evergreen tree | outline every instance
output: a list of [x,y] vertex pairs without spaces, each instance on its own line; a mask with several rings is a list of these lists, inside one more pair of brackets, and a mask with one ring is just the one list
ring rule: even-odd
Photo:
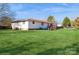
[[71,26],[71,23],[69,18],[67,17],[65,17],[62,23],[63,27],[67,27],[66,28]]

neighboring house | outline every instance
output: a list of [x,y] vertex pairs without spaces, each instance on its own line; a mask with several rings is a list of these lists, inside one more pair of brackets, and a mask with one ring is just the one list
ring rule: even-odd
[[10,27],[6,25],[1,22],[0,23],[0,29],[6,29]]
[[12,27],[12,29],[18,29],[23,30],[36,29],[48,29],[48,24],[52,24],[46,21],[37,20],[33,19],[28,19],[26,20],[21,20],[13,21],[11,25]]
[[63,28],[62,24],[57,24],[57,28],[60,29],[58,28]]

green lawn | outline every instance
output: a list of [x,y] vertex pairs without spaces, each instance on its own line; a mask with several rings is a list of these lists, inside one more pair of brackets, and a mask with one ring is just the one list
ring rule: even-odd
[[21,56],[21,54],[24,55],[43,55],[41,54],[49,55],[47,54],[51,55],[56,54],[54,55],[67,54],[79,54],[79,43],[78,45],[79,39],[79,30],[77,29],[72,29],[74,30],[70,29],[61,29],[59,30],[55,30],[51,31],[45,30],[37,30],[23,31],[15,30],[17,31],[11,30],[0,30],[0,54],[3,55],[3,54],[7,55],[9,54],[13,55],[17,54],[16,55],[20,54]]

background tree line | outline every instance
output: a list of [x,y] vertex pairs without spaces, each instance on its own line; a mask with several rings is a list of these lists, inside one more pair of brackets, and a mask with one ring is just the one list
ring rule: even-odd
[[[67,16],[65,17],[64,18],[61,25],[62,25],[63,28],[77,28],[78,30],[79,26],[79,17],[77,17],[73,20],[70,20]],[[47,21],[52,23],[56,23],[57,24],[55,20],[54,16],[48,16]],[[56,27],[55,26],[55,28],[56,28]]]
[[75,17],[77,18],[73,20],[71,20],[67,17],[66,16],[63,20],[62,25],[64,28],[79,28],[79,17]]

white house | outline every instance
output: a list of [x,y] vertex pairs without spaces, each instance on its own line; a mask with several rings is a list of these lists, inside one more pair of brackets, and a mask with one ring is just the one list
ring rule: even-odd
[[62,27],[62,24],[57,24],[57,27]]
[[45,21],[38,20],[32,19],[28,19],[26,20],[21,20],[13,21],[11,25],[12,27],[12,29],[18,29],[23,30],[36,29],[47,29],[48,28],[48,24],[51,24],[49,22]]

